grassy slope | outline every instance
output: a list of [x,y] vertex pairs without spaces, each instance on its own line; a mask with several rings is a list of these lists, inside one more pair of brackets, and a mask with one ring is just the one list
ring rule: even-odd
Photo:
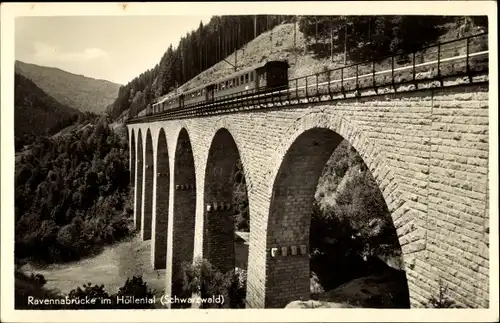
[[143,275],[143,279],[147,282],[149,287],[156,290],[159,296],[164,289],[165,270],[159,270],[155,271],[151,269],[150,258],[150,241],[141,241],[140,236],[136,235],[130,239],[105,248],[103,252],[94,257],[81,260],[76,262],[64,264],[57,264],[42,268],[36,268],[28,264],[21,267],[21,270],[29,275],[32,272],[42,274],[47,280],[46,288],[55,289],[63,293],[68,293],[73,289],[85,283],[90,282],[93,284],[104,284],[105,290],[109,293],[113,293],[117,292],[119,288],[123,286],[127,278],[131,278],[134,275]]
[[[242,70],[265,60],[288,60],[290,65],[289,78],[295,78],[304,76],[343,66],[343,54],[334,54],[334,57],[319,58],[311,51],[306,49],[306,39],[297,26],[296,31],[296,41],[294,42],[294,23],[287,23],[276,26],[273,30],[263,33],[237,51],[237,69]],[[225,61],[221,61],[198,75],[181,86],[178,91],[188,90],[229,75],[234,72],[234,68]],[[455,23],[449,23],[443,26],[443,34],[440,38],[440,41],[446,41],[458,37],[457,30],[460,26]],[[235,61],[235,52],[225,59],[233,64]],[[472,34],[482,32],[479,30],[472,30]],[[122,115],[128,115],[128,109]],[[347,61],[347,65],[353,62]],[[295,42],[296,48],[293,47]]]
[[[326,69],[331,69],[343,66],[343,54],[334,54],[333,58],[328,57],[324,58],[318,58],[312,51],[306,50],[306,40],[303,34],[299,30],[297,25],[296,34],[296,50],[294,50],[294,24],[292,23],[277,25],[273,30],[263,33],[243,47],[243,48],[237,51],[237,61],[238,71],[252,66],[265,60],[288,60],[290,65],[289,74],[289,78],[295,78],[313,74],[324,71]],[[180,87],[180,89],[191,89],[219,78],[227,76],[234,72],[234,68],[230,66],[227,62],[221,61],[203,72]],[[448,23],[442,26],[443,33],[438,40],[441,42],[448,41],[465,36],[458,33],[456,29],[460,29],[460,25],[456,23]],[[236,62],[234,53],[225,59],[232,63]],[[478,28],[474,28],[469,34],[476,34],[483,31]],[[353,63],[348,60],[347,64]]]
[[[295,60],[294,47],[294,24],[292,23],[277,25],[273,30],[263,33],[250,42],[237,52],[237,61],[238,71],[247,68],[266,60],[287,60],[291,66],[289,72],[289,77],[293,78],[314,73],[322,70],[324,66],[335,67],[339,64],[331,63],[331,59],[317,59],[312,52],[305,50],[305,39],[302,33],[297,28],[296,33],[296,37],[297,55]],[[227,62],[221,61],[184,84],[181,88],[189,89],[231,74],[235,71]],[[236,62],[234,53],[225,59],[232,63]],[[338,55],[333,59],[338,62],[340,57]]]
[[48,67],[16,61],[15,68],[16,72],[21,74],[30,79],[43,90],[62,103],[76,108],[82,111],[88,111],[103,115],[107,106],[113,102],[117,95],[120,85],[104,80],[100,80],[70,73],[57,68]]

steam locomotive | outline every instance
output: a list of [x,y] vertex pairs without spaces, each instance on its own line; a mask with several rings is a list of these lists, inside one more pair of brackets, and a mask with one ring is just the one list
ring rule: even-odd
[[250,95],[260,94],[288,88],[288,68],[290,67],[287,61],[266,61],[237,72],[208,84],[180,93],[170,93],[151,106],[151,108],[145,113],[148,115],[162,112],[173,109],[180,109],[209,103],[233,97],[242,97]]

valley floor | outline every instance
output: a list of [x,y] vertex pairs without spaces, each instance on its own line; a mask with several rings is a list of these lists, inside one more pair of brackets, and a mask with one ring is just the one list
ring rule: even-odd
[[[107,247],[97,256],[66,264],[56,264],[41,268],[37,268],[29,264],[24,265],[21,270],[27,274],[35,273],[42,274],[47,281],[45,288],[57,290],[65,294],[78,287],[89,282],[93,284],[104,285],[104,289],[109,293],[116,293],[125,283],[126,279],[142,275],[143,279],[159,298],[165,290],[165,270],[152,270],[150,259],[151,241],[141,241],[140,235],[138,234],[128,239]],[[395,279],[394,274],[380,273],[352,280],[333,290],[326,292],[321,292],[314,297],[321,301],[293,302],[286,307],[308,308],[315,307],[383,307],[401,307],[399,297],[393,298],[406,288],[406,280],[403,274]],[[248,248],[247,236],[243,233],[239,233],[236,254],[237,266],[246,267]],[[311,286],[318,285],[312,277]]]
[[149,288],[156,290],[156,295],[161,295],[165,288],[165,270],[153,270],[151,266],[150,255],[150,241],[141,241],[140,235],[135,235],[128,240],[117,243],[111,246],[106,247],[103,252],[94,257],[67,264],[56,264],[41,268],[35,268],[31,265],[27,264],[20,269],[27,274],[36,273],[42,274],[46,278],[47,282],[46,287],[49,289],[56,289],[65,294],[78,287],[89,282],[93,284],[104,285],[105,290],[109,293],[114,293],[125,284],[126,279],[136,275],[142,275],[144,281],[148,283]]

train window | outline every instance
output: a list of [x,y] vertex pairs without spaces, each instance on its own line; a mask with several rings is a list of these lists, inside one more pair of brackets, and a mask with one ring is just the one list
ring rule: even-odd
[[249,81],[249,74],[245,74],[244,77],[245,75],[245,83],[248,83]]
[[251,72],[250,75],[250,81],[253,82],[254,80],[254,72]]

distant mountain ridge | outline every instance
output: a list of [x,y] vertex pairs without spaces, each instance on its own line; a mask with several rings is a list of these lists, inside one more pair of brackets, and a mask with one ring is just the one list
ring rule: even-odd
[[104,114],[108,105],[112,104],[118,95],[118,91],[121,85],[106,80],[96,79],[68,72],[58,68],[37,65],[20,61],[15,61],[15,72],[20,74],[34,82],[38,87],[61,103],[68,106],[75,108],[82,112],[92,112],[98,114]]
[[80,111],[62,103],[55,99],[37,86],[34,82],[20,74],[15,73],[14,120],[15,118],[14,129],[17,145],[30,144],[34,137],[41,135],[50,135],[56,132],[75,121],[81,113]]

